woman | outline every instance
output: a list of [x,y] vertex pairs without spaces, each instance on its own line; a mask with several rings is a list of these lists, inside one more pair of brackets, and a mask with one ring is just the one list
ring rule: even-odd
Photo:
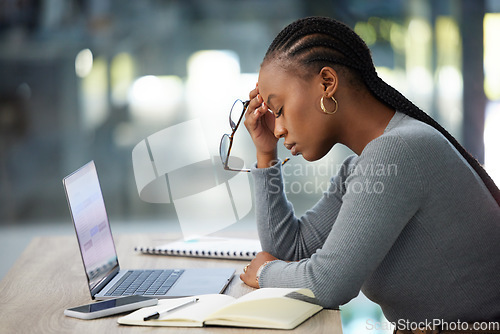
[[[252,287],[310,287],[323,307],[333,308],[348,302],[362,290],[370,299],[379,304],[388,320],[399,324],[437,319],[444,321],[488,321],[500,319],[500,192],[483,168],[459,143],[436,122],[378,77],[366,44],[348,27],[332,19],[313,17],[296,21],[281,31],[269,47],[261,66],[257,87],[250,92],[250,102],[245,115],[245,125],[256,147],[257,162],[252,171],[255,184],[256,217],[263,250],[245,269],[240,279]],[[294,216],[292,205],[286,200],[276,146],[279,138],[284,138],[284,145],[295,155],[301,155],[308,161],[320,160],[337,142],[348,146],[356,155],[346,159],[337,175],[333,176],[329,188],[313,208],[299,218]]]

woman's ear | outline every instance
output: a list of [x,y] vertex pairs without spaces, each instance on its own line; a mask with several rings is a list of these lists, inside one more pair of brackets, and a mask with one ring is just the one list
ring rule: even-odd
[[336,91],[338,87],[338,75],[336,71],[332,68],[330,67],[323,67],[320,72],[321,82],[325,98],[331,98],[334,94]]

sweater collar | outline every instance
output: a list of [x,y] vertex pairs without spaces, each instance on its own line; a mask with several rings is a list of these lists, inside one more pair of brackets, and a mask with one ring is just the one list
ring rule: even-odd
[[384,131],[385,134],[397,126],[397,124],[405,118],[407,117],[407,115],[401,112],[397,111],[395,113],[389,122]]

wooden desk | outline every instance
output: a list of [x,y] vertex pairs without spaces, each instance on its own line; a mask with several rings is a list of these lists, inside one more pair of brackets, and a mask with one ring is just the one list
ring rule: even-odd
[[[117,325],[116,316],[92,320],[82,320],[63,316],[64,309],[92,302],[91,301],[78,248],[76,237],[72,236],[44,237],[34,238],[12,268],[0,283],[0,332],[5,333],[151,333],[169,332],[174,333],[265,333],[277,331],[217,327],[197,328],[160,328]],[[211,267],[226,266],[235,268],[237,273],[225,293],[237,297],[249,292],[253,289],[245,285],[238,277],[247,261],[197,259],[193,258],[146,255],[138,254],[132,250],[135,245],[161,244],[151,241],[159,236],[147,235],[123,235],[114,237],[121,268],[128,269]],[[296,333],[342,333],[340,315],[339,311],[323,310],[291,332]]]

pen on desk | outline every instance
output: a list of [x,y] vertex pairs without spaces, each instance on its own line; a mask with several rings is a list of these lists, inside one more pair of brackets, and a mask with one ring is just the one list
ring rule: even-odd
[[187,302],[172,308],[165,310],[163,310],[159,312],[155,312],[155,313],[145,317],[144,318],[143,320],[146,321],[154,319],[158,319],[161,316],[167,313],[171,312],[176,311],[189,305],[193,303],[194,303],[198,302],[199,298],[195,298]]

